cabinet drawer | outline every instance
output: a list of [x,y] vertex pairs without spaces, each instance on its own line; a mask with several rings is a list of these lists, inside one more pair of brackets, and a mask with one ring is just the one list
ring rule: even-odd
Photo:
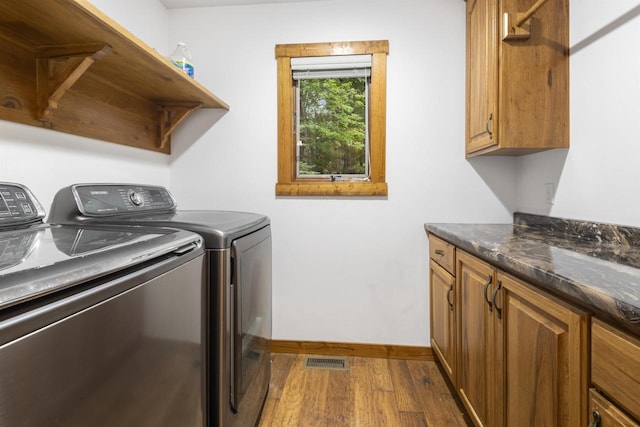
[[429,235],[429,247],[430,257],[451,274],[455,275],[455,246],[433,235]]
[[636,418],[640,419],[640,339],[636,338],[598,320],[594,319],[592,323],[592,344],[591,348],[592,366],[592,382],[597,388]]
[[589,395],[589,423],[593,422],[595,417],[599,417],[600,421],[597,425],[600,427],[640,427],[640,425],[630,418],[612,403],[598,393],[595,389],[591,389]]

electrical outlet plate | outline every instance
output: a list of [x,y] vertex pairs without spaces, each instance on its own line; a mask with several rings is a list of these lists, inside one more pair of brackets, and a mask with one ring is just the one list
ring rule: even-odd
[[555,193],[555,184],[553,183],[545,183],[545,200],[546,204],[551,205],[553,205],[554,201]]

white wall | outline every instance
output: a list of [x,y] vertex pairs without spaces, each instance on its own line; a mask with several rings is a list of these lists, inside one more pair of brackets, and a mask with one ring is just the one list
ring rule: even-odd
[[[640,178],[639,174],[640,144],[638,140],[640,132],[640,6],[637,0],[619,0],[611,3],[598,0],[571,1],[570,24],[571,31],[570,82],[571,146],[569,150],[559,150],[523,157],[521,161],[518,208],[524,211],[563,217],[640,226]],[[545,203],[544,183],[556,183],[555,203],[551,206]]]
[[[137,149],[0,120],[0,180],[23,183],[29,187],[48,212],[53,196],[58,189],[75,182],[124,181],[152,183],[167,185],[169,178],[169,156]],[[159,51],[166,51],[168,46],[168,11],[156,0],[147,0],[134,2],[123,0],[94,0],[94,4],[115,20]]]
[[[184,142],[194,139],[188,126],[175,134],[170,178],[172,191],[183,208],[229,209],[262,212],[272,217],[274,260],[273,271],[274,335],[276,339],[420,345],[428,345],[427,239],[422,226],[426,222],[509,222],[516,203],[517,160],[501,158],[464,160],[464,88],[465,2],[449,0],[327,0],[318,2],[169,10],[170,42],[185,41],[192,51],[197,79],[232,106],[229,112],[195,144]],[[389,198],[276,198],[274,194],[277,166],[276,63],[273,50],[277,43],[388,39],[387,170]]]
[[170,47],[168,43],[168,23],[169,15],[167,10],[160,0],[91,0],[92,4],[101,9],[104,13],[144,42],[161,54],[167,56],[170,52]]

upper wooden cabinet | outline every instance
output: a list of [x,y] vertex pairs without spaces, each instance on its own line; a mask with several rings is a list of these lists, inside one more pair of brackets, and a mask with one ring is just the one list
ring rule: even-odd
[[0,0],[0,119],[16,122],[165,153],[170,153],[170,136],[174,129],[192,112],[200,108],[216,108],[229,109],[227,105],[195,80],[185,75],[166,59],[97,9],[85,0]]
[[516,22],[539,3],[532,0],[467,0],[466,140],[466,157],[485,154],[502,155],[521,155],[548,149],[569,147],[569,9],[568,0],[547,0],[519,27]]

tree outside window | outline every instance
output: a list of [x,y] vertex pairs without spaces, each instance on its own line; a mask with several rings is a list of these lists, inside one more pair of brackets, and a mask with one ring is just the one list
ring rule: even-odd
[[368,149],[367,138],[367,80],[364,76],[354,78],[330,78],[304,79],[298,81],[299,100],[298,107],[299,120],[298,129],[298,177],[342,177],[351,176],[365,178],[368,174],[367,153]]

